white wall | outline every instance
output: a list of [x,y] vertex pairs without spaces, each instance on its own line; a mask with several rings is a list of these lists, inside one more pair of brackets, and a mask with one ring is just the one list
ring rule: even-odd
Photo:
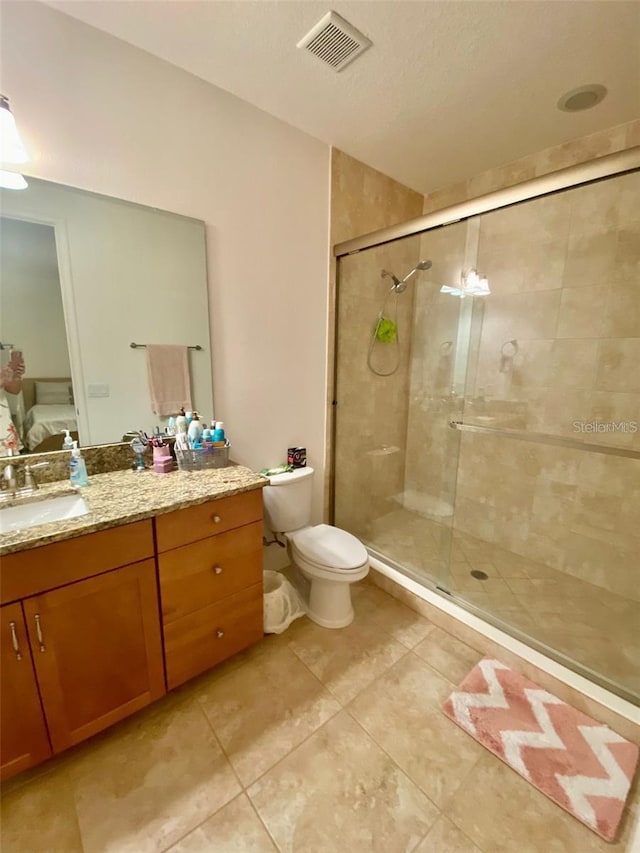
[[[71,377],[58,269],[54,230],[50,227],[29,222],[7,219],[3,217],[0,226],[0,340],[11,343],[23,352],[26,363],[26,376],[31,377]],[[3,214],[7,213],[3,204]]]
[[315,517],[320,516],[324,449],[327,317],[329,147],[187,73],[47,7],[32,2],[2,2],[2,90],[9,99],[33,161],[25,171],[36,176],[200,218],[207,222],[207,232],[215,411],[226,423],[237,460],[256,469],[282,461],[288,445],[307,445],[310,462],[319,470],[315,483]]

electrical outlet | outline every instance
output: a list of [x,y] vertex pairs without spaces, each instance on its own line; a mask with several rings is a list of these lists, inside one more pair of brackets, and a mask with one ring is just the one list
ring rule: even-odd
[[102,398],[110,396],[110,389],[108,384],[88,384],[88,396],[94,398]]

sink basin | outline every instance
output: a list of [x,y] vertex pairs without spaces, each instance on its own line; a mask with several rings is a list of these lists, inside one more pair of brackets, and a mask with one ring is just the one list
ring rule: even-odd
[[0,533],[6,533],[47,523],[75,518],[88,514],[89,508],[81,496],[76,493],[0,508]]

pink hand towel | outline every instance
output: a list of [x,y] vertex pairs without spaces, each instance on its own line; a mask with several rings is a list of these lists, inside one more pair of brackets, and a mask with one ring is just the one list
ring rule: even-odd
[[192,410],[188,355],[188,347],[179,345],[157,345],[147,344],[147,361],[149,385],[153,412],[164,417],[177,414],[182,406],[186,410]]

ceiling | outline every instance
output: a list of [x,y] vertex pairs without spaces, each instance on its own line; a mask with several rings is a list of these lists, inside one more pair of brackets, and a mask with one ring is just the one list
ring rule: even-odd
[[[420,191],[427,192],[551,146],[636,118],[640,115],[640,2],[562,0],[518,2],[514,0],[409,0],[344,0],[274,2],[270,0],[175,0],[166,3],[159,0],[50,0],[49,5],[185,69]],[[311,55],[295,48],[297,42],[331,8],[372,39],[373,46],[338,74]],[[555,106],[562,93],[587,83],[603,83],[610,92],[601,104],[583,113],[561,113]]]

